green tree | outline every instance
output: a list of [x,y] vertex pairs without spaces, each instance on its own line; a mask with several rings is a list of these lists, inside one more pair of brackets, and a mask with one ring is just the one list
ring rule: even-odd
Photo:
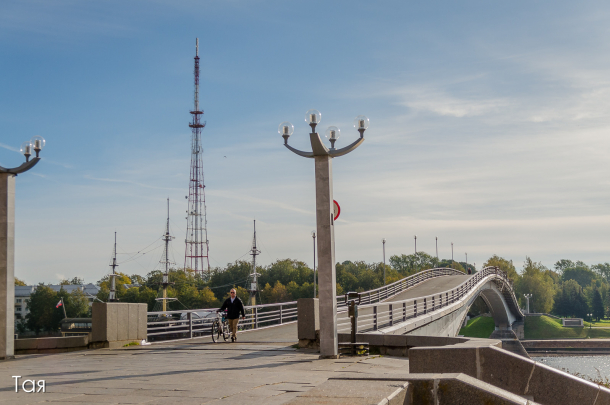
[[554,303],[553,312],[558,315],[566,317],[576,317],[585,318],[587,313],[589,313],[589,307],[587,303],[581,286],[574,280],[569,280],[562,283],[561,289],[556,293]]
[[26,316],[26,322],[27,328],[37,334],[43,331],[54,331],[58,330],[60,321],[64,318],[63,309],[56,306],[60,298],[54,290],[47,286],[40,284],[31,295],[27,303],[27,308],[29,312]]
[[75,277],[70,280],[64,279],[60,281],[60,285],[81,285],[85,284],[84,279],[78,278],[79,277]]
[[576,265],[573,261],[565,259],[560,259],[562,260],[557,261],[554,266],[556,270],[559,274],[562,274],[565,269],[574,267]]
[[274,303],[287,302],[292,300],[290,295],[286,287],[280,281],[276,281],[275,285],[272,288],[269,283],[267,283],[261,293],[261,296],[265,303]]
[[553,307],[555,291],[555,285],[551,276],[548,272],[548,269],[540,263],[533,262],[530,257],[526,257],[523,268],[522,275],[515,284],[516,294],[522,305],[524,304],[523,294],[529,293],[534,295],[530,300],[530,310],[533,312],[550,313]]
[[494,255],[486,261],[483,266],[486,267],[490,266],[494,266],[499,268],[506,273],[508,277],[511,281],[516,282],[519,277],[519,275],[516,270],[513,264],[512,260],[508,260],[500,257],[496,255]]
[[16,277],[14,279],[14,285],[17,286],[27,286],[27,284],[25,282],[21,280]]
[[420,271],[437,267],[439,263],[438,259],[424,252],[418,252],[413,254],[407,255],[403,254],[399,256],[397,255],[391,256],[389,261],[391,266],[404,277],[414,274]]
[[610,283],[610,263],[606,262],[607,263],[601,263],[591,266],[591,269],[600,276],[608,283]]
[[593,317],[598,321],[604,318],[604,307],[602,297],[598,289],[596,288],[594,292],[592,310],[593,308]]
[[576,267],[567,268],[563,270],[562,277],[563,281],[574,280],[583,287],[589,286],[597,277],[596,273],[591,270],[586,265],[574,266]]

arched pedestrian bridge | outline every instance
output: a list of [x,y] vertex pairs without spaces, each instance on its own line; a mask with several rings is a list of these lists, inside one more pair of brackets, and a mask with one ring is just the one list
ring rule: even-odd
[[[497,329],[510,329],[514,323],[523,319],[523,314],[519,307],[510,282],[505,273],[496,267],[487,267],[471,276],[454,269],[443,268],[429,269],[374,290],[337,297],[337,327],[339,333],[348,333],[352,327],[347,314],[346,302],[353,299],[359,304],[358,333],[404,334],[438,336],[457,336],[469,308],[480,295],[490,308]],[[148,312],[148,335],[150,340],[167,340],[209,335],[212,318],[206,315],[217,309],[201,309],[203,310]],[[297,322],[297,301],[289,302],[246,307],[246,321],[239,323],[246,329],[262,329]]]
[[[349,295],[359,304],[358,333],[406,334],[436,336],[457,336],[466,316],[469,308],[479,296],[485,301],[489,308],[497,329],[510,329],[515,322],[522,321],[523,315],[519,307],[510,281],[502,271],[496,267],[488,267],[470,276],[453,269],[432,269],[373,291]],[[352,326],[346,312],[339,312],[338,317],[338,332],[348,332]]]

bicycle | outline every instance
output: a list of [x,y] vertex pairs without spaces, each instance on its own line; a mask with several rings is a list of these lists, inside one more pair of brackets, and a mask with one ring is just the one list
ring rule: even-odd
[[230,334],[229,326],[226,317],[226,313],[220,314],[222,313],[217,313],[216,319],[212,322],[212,339],[214,343],[220,340],[221,335],[225,342],[229,338]]

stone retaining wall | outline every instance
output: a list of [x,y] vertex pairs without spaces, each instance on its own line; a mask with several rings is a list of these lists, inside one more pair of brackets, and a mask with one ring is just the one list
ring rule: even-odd
[[15,349],[15,354],[29,354],[52,353],[57,353],[81,350],[87,350],[89,342],[88,335],[82,335],[84,336],[64,337],[49,337],[37,338],[17,339],[14,341]]

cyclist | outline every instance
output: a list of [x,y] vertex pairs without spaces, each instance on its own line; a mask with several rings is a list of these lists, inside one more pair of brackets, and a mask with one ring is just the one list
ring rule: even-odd
[[231,341],[233,342],[237,340],[236,336],[239,317],[240,311],[242,316],[242,320],[245,320],[245,314],[244,307],[243,303],[240,298],[236,296],[236,291],[234,288],[230,290],[230,297],[225,300],[221,308],[217,312],[227,310],[227,318],[229,326],[231,333]]

